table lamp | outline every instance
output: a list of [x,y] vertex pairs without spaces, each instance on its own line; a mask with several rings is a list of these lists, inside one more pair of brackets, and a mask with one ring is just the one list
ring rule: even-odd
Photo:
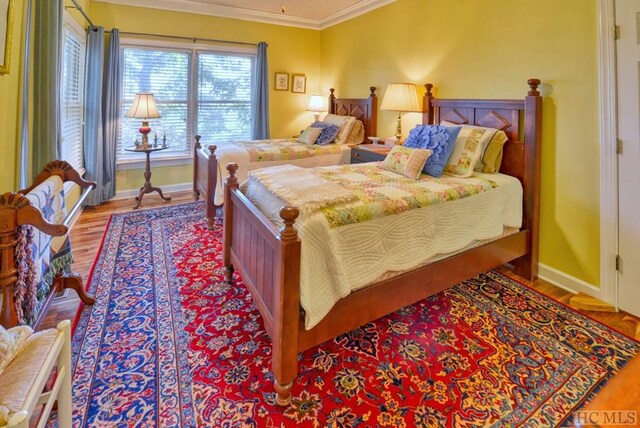
[[148,141],[148,135],[151,131],[149,124],[148,119],[161,117],[156,105],[154,97],[152,93],[141,92],[136,94],[132,105],[126,114],[126,117],[142,119],[142,125],[139,129],[139,131],[142,135],[142,142],[139,149],[147,149],[151,147]]
[[315,122],[318,122],[319,120],[320,113],[325,111],[324,104],[324,98],[320,95],[315,94],[311,96],[311,97],[307,111],[313,111],[314,113]]
[[401,114],[404,112],[416,112],[420,111],[420,107],[415,84],[407,83],[392,83],[387,86],[380,109],[382,110],[391,111],[397,111],[398,113],[396,136],[397,142],[401,141],[402,134],[401,127]]

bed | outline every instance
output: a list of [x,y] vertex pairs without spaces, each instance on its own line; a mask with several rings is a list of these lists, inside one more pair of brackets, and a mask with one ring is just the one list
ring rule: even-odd
[[[315,145],[308,147],[301,143],[296,143],[296,139],[270,140],[284,149],[301,149],[299,158],[275,161],[259,158],[261,152],[249,153],[252,142],[241,142],[210,145],[205,149],[202,145],[200,136],[196,136],[193,160],[193,192],[195,200],[204,199],[207,223],[211,227],[215,218],[216,209],[221,207],[224,199],[222,173],[222,168],[229,162],[239,163],[241,158],[248,158],[244,163],[245,168],[239,172],[244,175],[248,170],[285,163],[295,164],[306,167],[349,163],[350,157],[350,148],[346,145],[338,145],[332,144],[322,147]],[[362,122],[364,131],[364,142],[370,136],[374,136],[376,132],[377,106],[376,87],[370,87],[370,96],[361,99],[341,98],[335,98],[335,89],[331,88],[328,101],[329,113],[342,116],[352,116]],[[264,146],[269,144],[269,140],[256,142]]]
[[303,246],[295,224],[300,212],[297,207],[285,206],[279,212],[281,227],[276,226],[240,189],[236,175],[238,166],[234,164],[226,165],[229,173],[225,187],[223,259],[227,281],[231,281],[234,271],[240,274],[263,318],[265,328],[272,339],[272,368],[278,405],[290,404],[292,387],[297,375],[297,354],[323,342],[427,297],[483,272],[510,262],[515,273],[529,280],[537,277],[542,99],[538,90],[539,80],[530,78],[528,95],[522,100],[499,100],[435,99],[428,83],[424,103],[423,123],[428,124],[439,123],[443,120],[456,123],[484,126],[503,130],[509,139],[505,145],[500,173],[518,180],[522,188],[521,220],[519,229],[433,262],[390,276],[385,276],[337,301],[323,317],[309,329],[305,328],[306,315],[301,306],[301,250]]

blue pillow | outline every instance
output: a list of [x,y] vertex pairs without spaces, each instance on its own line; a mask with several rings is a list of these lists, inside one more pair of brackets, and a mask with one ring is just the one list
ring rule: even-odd
[[330,143],[334,141],[340,130],[339,126],[322,122],[314,122],[309,126],[323,129],[321,133],[316,140],[314,144],[321,145],[325,145]]
[[440,177],[449,158],[454,148],[457,137],[462,126],[448,127],[437,125],[418,125],[411,130],[407,139],[403,145],[407,147],[414,148],[431,149],[433,153],[428,159],[423,169],[424,172],[434,177]]

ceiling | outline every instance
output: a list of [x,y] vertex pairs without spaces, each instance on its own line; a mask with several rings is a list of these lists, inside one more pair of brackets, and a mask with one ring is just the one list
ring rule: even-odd
[[[95,1],[120,4],[202,14],[299,27],[317,29],[323,29],[365,13],[395,1],[396,0],[93,0]],[[286,13],[281,13],[283,5]]]

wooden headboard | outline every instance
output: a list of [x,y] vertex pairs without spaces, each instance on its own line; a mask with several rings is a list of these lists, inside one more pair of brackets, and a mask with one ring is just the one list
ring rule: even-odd
[[377,97],[375,93],[376,87],[372,86],[369,88],[370,92],[369,97],[360,99],[336,98],[334,93],[336,89],[330,88],[329,105],[329,113],[346,116],[352,116],[363,122],[365,134],[364,136],[365,142],[368,136],[375,136],[377,132]]
[[425,84],[426,92],[423,99],[423,124],[436,124],[443,120],[459,124],[467,124],[502,129],[510,140],[504,145],[502,162],[500,172],[517,178],[522,182],[524,203],[523,208],[523,229],[529,230],[532,255],[537,266],[540,187],[542,98],[538,90],[540,79],[528,79],[529,90],[525,98],[516,100],[494,99],[435,99],[431,91],[433,84]]

